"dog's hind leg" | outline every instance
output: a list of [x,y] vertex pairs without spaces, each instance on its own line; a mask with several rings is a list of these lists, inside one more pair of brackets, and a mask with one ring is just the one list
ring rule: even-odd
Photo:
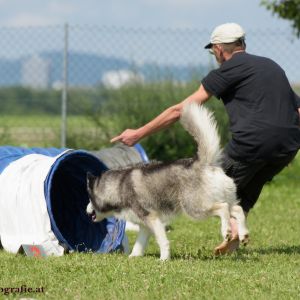
[[134,245],[131,254],[130,253],[129,257],[143,256],[144,254],[144,252],[148,242],[150,234],[151,234],[148,228],[147,228],[142,225],[139,226],[139,232],[136,241]]
[[244,213],[242,207],[238,205],[234,205],[231,209],[230,214],[231,212],[231,216],[235,218],[237,223],[238,230],[238,234],[240,242],[245,245],[249,242],[249,232],[246,223],[246,218]]
[[224,239],[224,240],[228,241],[231,239],[231,235],[230,216],[229,206],[228,204],[223,202],[224,203],[219,202],[221,203],[215,203],[211,209],[211,214],[214,216],[219,216],[221,220],[221,232]]
[[155,237],[160,249],[160,260],[168,260],[170,257],[170,251],[169,242],[167,238],[165,227],[165,226],[158,217],[151,217],[147,219],[147,224],[154,234]]

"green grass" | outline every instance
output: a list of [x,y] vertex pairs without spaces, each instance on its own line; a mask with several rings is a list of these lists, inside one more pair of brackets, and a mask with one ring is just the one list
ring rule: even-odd
[[[234,255],[216,258],[212,254],[212,249],[220,242],[219,219],[211,219],[201,222],[195,222],[181,216],[172,223],[172,229],[168,234],[171,244],[172,259],[167,262],[159,262],[159,249],[152,238],[145,257],[132,259],[118,253],[105,255],[72,253],[63,257],[51,257],[44,259],[35,259],[0,251],[0,287],[19,287],[23,285],[34,288],[44,288],[44,293],[32,293],[0,295],[3,299],[27,297],[38,299],[300,299],[300,221],[300,154],[297,160],[276,177],[273,182],[265,186],[260,199],[248,218],[248,223],[251,233],[251,243],[245,248],[241,249]],[[129,233],[129,239],[132,246],[136,233]]]
[[[57,115],[21,115],[5,115],[0,117],[0,144],[4,145],[8,145],[28,147],[60,147],[61,135],[61,116]],[[95,147],[101,147],[101,128],[97,128],[96,124],[90,117],[82,115],[83,116],[67,116],[67,125],[68,147],[73,148],[88,148],[94,139],[96,144],[99,141]],[[104,139],[106,142],[110,140],[106,137]]]
[[[1,116],[0,121],[0,127],[4,127],[7,126],[12,127],[16,127],[25,126],[31,128],[46,126],[56,127],[60,127],[61,123],[61,115],[39,115],[33,114],[35,115],[7,115]],[[74,116],[70,115],[72,116],[68,116],[68,121],[71,125],[78,124],[85,126],[89,126],[94,125],[87,116]]]

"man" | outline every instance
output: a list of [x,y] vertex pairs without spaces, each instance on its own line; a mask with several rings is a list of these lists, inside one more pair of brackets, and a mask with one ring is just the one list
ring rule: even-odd
[[[178,104],[171,106],[147,124],[137,129],[127,129],[120,135],[112,139],[111,142],[120,141],[129,146],[133,145],[141,139],[166,127],[178,120],[185,103],[190,102],[204,103],[213,95],[222,100],[229,116],[232,137],[225,149],[223,165],[226,174],[234,179],[237,186],[238,197],[246,215],[256,202],[265,183],[270,180],[292,161],[300,147],[300,129],[299,125],[300,99],[293,91],[284,72],[279,65],[267,58],[256,56],[246,53],[245,33],[240,25],[233,23],[228,23],[217,26],[212,33],[210,43],[205,46],[215,57],[220,67],[210,72],[203,80],[198,90]],[[231,222],[233,236],[231,241],[224,242],[215,249],[218,254],[230,253],[239,247],[239,242],[237,234],[236,222],[232,217]]]

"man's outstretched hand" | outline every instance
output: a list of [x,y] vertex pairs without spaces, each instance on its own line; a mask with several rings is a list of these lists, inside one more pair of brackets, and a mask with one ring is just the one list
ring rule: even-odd
[[126,129],[125,131],[118,136],[115,137],[110,140],[111,143],[117,142],[121,142],[126,145],[128,146],[132,146],[136,144],[139,140],[140,138],[138,134],[138,130],[134,129]]

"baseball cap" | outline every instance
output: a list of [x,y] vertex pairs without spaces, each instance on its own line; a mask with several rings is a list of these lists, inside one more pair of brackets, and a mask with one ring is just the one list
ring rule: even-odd
[[245,32],[242,27],[238,24],[234,23],[226,23],[216,27],[211,34],[210,43],[208,44],[203,48],[207,49],[211,48],[213,44],[228,43],[230,43],[236,41],[240,39],[244,39],[245,37]]

